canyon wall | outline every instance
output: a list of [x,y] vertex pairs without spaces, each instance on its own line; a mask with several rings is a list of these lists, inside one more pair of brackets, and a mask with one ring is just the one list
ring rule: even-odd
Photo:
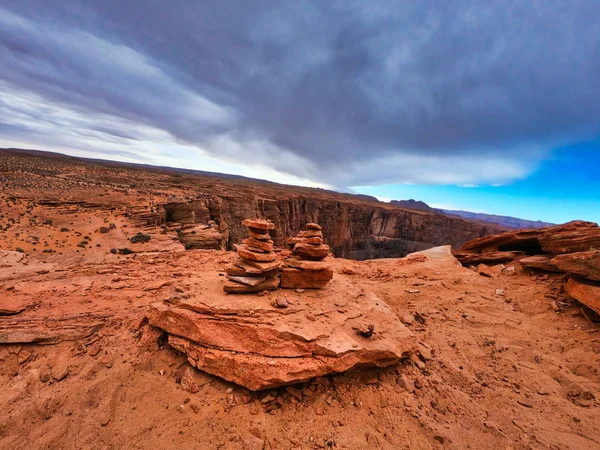
[[271,198],[263,196],[242,196],[220,195],[205,199],[164,204],[157,208],[157,213],[168,223],[167,218],[176,218],[181,224],[215,222],[223,236],[223,247],[229,249],[246,237],[246,230],[240,225],[243,219],[251,217],[265,218],[272,221],[276,228],[271,234],[276,246],[284,246],[287,238],[296,235],[307,222],[316,222],[323,226],[325,242],[330,245],[335,256],[358,260],[391,257],[402,257],[409,253],[448,243],[457,247],[467,241],[500,231],[497,227],[484,225],[435,213],[411,211],[376,202],[356,201],[343,201],[304,196],[290,196],[282,198]]

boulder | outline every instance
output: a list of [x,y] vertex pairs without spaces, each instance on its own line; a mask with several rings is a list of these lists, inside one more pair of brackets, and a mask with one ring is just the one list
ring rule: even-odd
[[[522,251],[532,254],[538,254],[543,252],[556,254],[576,251],[589,250],[589,246],[580,250],[571,250],[579,246],[588,244],[593,241],[597,242],[600,237],[600,229],[596,223],[581,221],[575,221],[564,224],[550,227],[532,229],[516,230],[471,240],[467,242],[454,253],[459,254],[463,252],[468,253],[481,253],[499,251]],[[565,247],[565,251],[555,251],[561,247]]]
[[490,267],[484,264],[481,264],[477,266],[477,272],[482,276],[490,278],[494,278],[495,274],[494,273]]
[[541,247],[544,252],[554,254],[559,254],[589,251],[594,248],[600,248],[600,228],[596,226],[585,229],[563,231],[542,236],[538,240]]
[[330,249],[328,245],[314,245],[301,243],[297,243],[294,247],[293,251],[295,255],[305,259],[312,260],[321,260],[325,258],[329,253]]
[[456,258],[464,265],[493,264],[503,263],[509,261],[522,257],[527,256],[526,252],[516,251],[498,251],[477,253],[464,251],[454,251],[453,253]]
[[[186,354],[190,363],[199,369],[255,391],[307,381],[312,378],[364,367],[384,367],[394,364],[414,351],[416,347],[415,337],[398,319],[392,309],[372,292],[362,296],[340,293],[340,295],[311,299],[310,304],[295,303],[286,308],[276,308],[268,297],[242,296],[234,298],[220,295],[210,299],[178,299],[152,304],[147,313],[149,323],[167,332],[169,345]],[[368,338],[358,335],[356,330],[364,321],[374,325],[374,334]],[[343,300],[346,306],[342,311],[335,303]],[[318,315],[313,314],[315,310],[323,311]]]
[[196,226],[186,227],[180,231],[178,235],[181,242],[186,249],[219,249],[224,248],[223,236],[217,229],[204,225],[198,225]]
[[319,224],[315,223],[307,223],[306,225],[306,229],[309,230],[318,230],[318,231],[322,230],[322,228]]
[[577,300],[591,309],[600,315],[600,283],[596,283],[591,281],[571,277],[565,284],[565,290],[568,295]]
[[282,270],[281,279],[281,288],[298,289],[319,289],[324,287],[333,277],[333,271],[329,268],[318,270],[302,270],[294,268],[286,268]]
[[600,281],[600,250],[592,250],[594,251],[578,252],[560,255],[552,259],[551,263],[560,270],[566,272],[579,275],[590,280]]
[[553,256],[550,255],[537,255],[519,259],[519,262],[524,266],[533,269],[541,270],[551,272],[560,272],[561,270],[554,265],[551,261]]

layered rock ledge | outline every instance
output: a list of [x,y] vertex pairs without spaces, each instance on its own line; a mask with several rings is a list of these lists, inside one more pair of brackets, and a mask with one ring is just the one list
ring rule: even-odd
[[[323,375],[342,372],[359,367],[386,367],[409,355],[415,348],[415,339],[411,331],[400,322],[390,307],[373,293],[366,293],[353,297],[340,295],[298,300],[283,310],[272,305],[268,298],[248,295],[230,296],[222,295],[209,299],[171,299],[153,304],[147,314],[150,325],[164,330],[168,335],[168,344],[186,354],[190,363],[199,369],[243,386],[254,391],[301,382]],[[369,338],[359,332],[371,324],[375,332]]]

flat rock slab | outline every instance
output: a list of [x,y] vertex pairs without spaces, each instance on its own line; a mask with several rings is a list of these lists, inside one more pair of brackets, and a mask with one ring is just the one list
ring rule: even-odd
[[558,256],[552,260],[552,264],[562,271],[580,275],[591,280],[600,281],[600,251],[596,250],[579,252],[561,255]]
[[519,262],[524,266],[529,268],[541,270],[551,272],[559,272],[561,271],[557,266],[552,263],[552,255],[537,255],[519,259]]
[[28,300],[9,298],[0,299],[0,316],[7,316],[19,314],[27,309],[33,302],[32,300]]
[[103,328],[112,316],[111,314],[103,314],[83,313],[85,314],[53,317],[28,317],[16,316],[3,318],[0,322],[0,344],[24,344],[28,343],[47,344],[56,344],[60,342],[78,340],[88,337]]
[[600,283],[584,280],[582,279],[570,278],[565,285],[565,290],[568,295],[574,298],[599,314],[600,314]]
[[[301,382],[327,374],[343,372],[358,367],[384,367],[395,363],[415,350],[417,344],[413,335],[398,319],[390,307],[372,292],[356,297],[340,295],[312,297],[306,301],[298,300],[285,309],[275,308],[267,297],[245,296],[216,296],[211,299],[177,299],[153,304],[147,314],[150,324],[168,332],[170,345],[187,354],[189,362],[199,369],[255,391]],[[370,337],[360,336],[356,331],[366,324],[374,324],[374,334]],[[345,308],[336,307],[343,301]]]

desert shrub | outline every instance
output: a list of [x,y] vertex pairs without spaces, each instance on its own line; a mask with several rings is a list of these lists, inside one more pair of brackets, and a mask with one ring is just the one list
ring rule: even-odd
[[138,232],[136,235],[130,238],[130,242],[133,243],[145,243],[150,241],[151,240],[151,236]]
[[60,232],[68,232],[69,230],[68,228],[64,227],[60,229]]
[[133,250],[132,250],[128,248],[120,248],[122,249],[118,249],[118,253],[122,255],[126,255],[134,253]]
[[18,247],[14,250],[21,253],[23,253],[26,251],[20,247]]

